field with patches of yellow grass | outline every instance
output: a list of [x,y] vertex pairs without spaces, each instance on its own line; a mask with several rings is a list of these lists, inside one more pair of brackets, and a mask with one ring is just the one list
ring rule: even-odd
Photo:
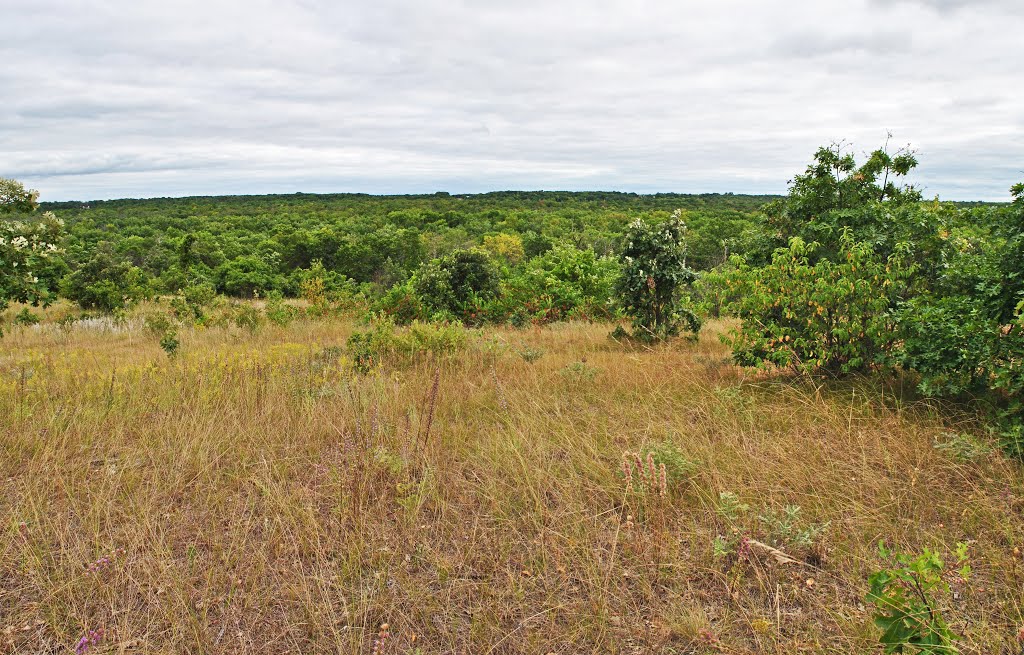
[[[868,574],[882,565],[875,546],[880,539],[913,553],[928,545],[948,557],[958,542],[968,541],[974,575],[941,600],[964,653],[1010,652],[1024,618],[1024,479],[1019,465],[996,452],[965,453],[934,445],[980,428],[968,418],[916,398],[897,381],[819,381],[753,377],[733,367],[712,323],[696,344],[684,340],[646,350],[612,342],[607,325],[563,324],[544,329],[472,331],[456,354],[396,359],[366,374],[353,373],[344,345],[357,324],[339,319],[268,326],[257,332],[223,328],[182,332],[180,354],[171,360],[140,326],[15,327],[0,342],[0,653],[64,653],[95,629],[94,653],[874,653],[879,636],[864,601]],[[652,482],[647,470],[647,453],[658,457]],[[760,544],[775,546],[793,560],[785,562]]]

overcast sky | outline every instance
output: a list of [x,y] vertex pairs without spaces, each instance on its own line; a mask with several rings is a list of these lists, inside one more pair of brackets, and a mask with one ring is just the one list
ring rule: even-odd
[[0,176],[20,179],[48,200],[248,193],[327,192],[411,193],[531,189],[783,193],[788,179],[805,167],[817,146],[845,138],[858,154],[881,145],[891,130],[895,147],[912,144],[922,161],[915,179],[929,198],[1006,200],[1010,184],[1024,180],[1024,0],[813,1],[551,0],[534,1],[378,0],[0,0]]

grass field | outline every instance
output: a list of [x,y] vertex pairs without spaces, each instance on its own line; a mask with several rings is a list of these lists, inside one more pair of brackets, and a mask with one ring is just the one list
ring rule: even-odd
[[171,360],[138,324],[16,327],[0,341],[0,653],[68,653],[94,630],[90,653],[880,653],[865,596],[868,575],[883,565],[876,551],[880,538],[911,553],[930,546],[948,558],[958,542],[968,542],[973,575],[941,603],[965,653],[1017,653],[1024,610],[1024,478],[1019,464],[962,435],[984,435],[970,416],[916,398],[900,379],[831,381],[755,376],[733,367],[717,336],[728,325],[712,323],[696,344],[684,340],[645,350],[609,341],[607,325],[561,324],[545,329],[472,331],[463,349],[446,357],[415,356],[362,375],[353,373],[343,348],[356,323],[341,319],[266,326],[257,332],[221,328],[182,332],[180,354]]

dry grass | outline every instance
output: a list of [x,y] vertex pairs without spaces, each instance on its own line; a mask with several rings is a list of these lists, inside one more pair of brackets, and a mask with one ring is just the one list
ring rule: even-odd
[[[571,324],[536,331],[489,330],[474,335],[467,349],[453,357],[355,376],[338,353],[353,325],[327,321],[266,328],[254,335],[231,328],[182,333],[181,356],[171,362],[142,329],[14,328],[0,343],[0,652],[65,653],[90,629],[104,629],[103,640],[89,652],[202,653],[725,653],[869,653],[877,637],[863,601],[868,573],[879,565],[874,546],[881,537],[910,551],[929,545],[947,554],[958,541],[970,540],[975,576],[946,610],[968,653],[993,653],[1012,644],[1024,613],[1024,496],[1020,466],[994,453],[966,463],[932,446],[938,434],[978,427],[876,380],[833,383],[743,378],[710,328],[697,343],[631,350],[607,340],[608,326]],[[782,546],[799,563],[781,564],[758,548],[715,558],[714,538],[773,540],[769,528],[757,516],[797,503],[805,523],[830,523],[812,547]],[[694,467],[671,471],[667,496],[625,488],[622,453],[666,448],[672,444]],[[720,492],[732,492],[752,508],[730,522],[718,510]],[[527,347],[544,353],[532,364],[519,354]]]

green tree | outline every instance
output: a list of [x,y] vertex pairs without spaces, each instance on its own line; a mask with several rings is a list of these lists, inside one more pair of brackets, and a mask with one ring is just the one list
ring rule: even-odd
[[26,189],[17,181],[0,178],[0,309],[5,308],[11,301],[31,303],[35,305],[48,303],[52,298],[56,282],[66,269],[58,245],[63,235],[64,225],[50,212],[44,212],[40,217],[33,214],[37,207],[38,192]]
[[459,318],[467,318],[467,314],[477,301],[485,301],[494,297],[498,290],[499,277],[487,254],[479,250],[457,250],[449,254],[431,261],[421,267],[412,280],[413,287],[424,304],[432,311],[438,313],[449,313]]
[[65,277],[61,284],[61,293],[69,299],[75,301],[84,309],[95,309],[106,312],[113,312],[127,307],[139,300],[149,297],[151,292],[145,272],[117,255],[110,243],[102,242],[89,260],[83,263]]
[[676,211],[668,220],[660,224],[649,224],[642,219],[637,219],[628,226],[620,256],[621,272],[617,287],[619,302],[627,315],[633,318],[634,336],[644,339],[669,337],[677,334],[684,326],[696,337],[701,325],[685,292],[698,276],[686,265],[684,239],[686,227],[681,218],[681,212]]
[[803,173],[792,180],[787,196],[767,204],[763,209],[767,226],[775,241],[772,247],[784,247],[792,237],[798,237],[807,243],[820,243],[816,257],[834,259],[839,249],[839,238],[844,228],[851,230],[855,241],[867,242],[880,248],[883,256],[891,254],[897,242],[895,227],[901,224],[889,215],[895,208],[916,203],[921,199],[920,192],[905,180],[918,163],[914,152],[907,147],[890,154],[887,141],[884,147],[874,150],[860,166],[846,144],[838,143],[817,149],[812,162]]

